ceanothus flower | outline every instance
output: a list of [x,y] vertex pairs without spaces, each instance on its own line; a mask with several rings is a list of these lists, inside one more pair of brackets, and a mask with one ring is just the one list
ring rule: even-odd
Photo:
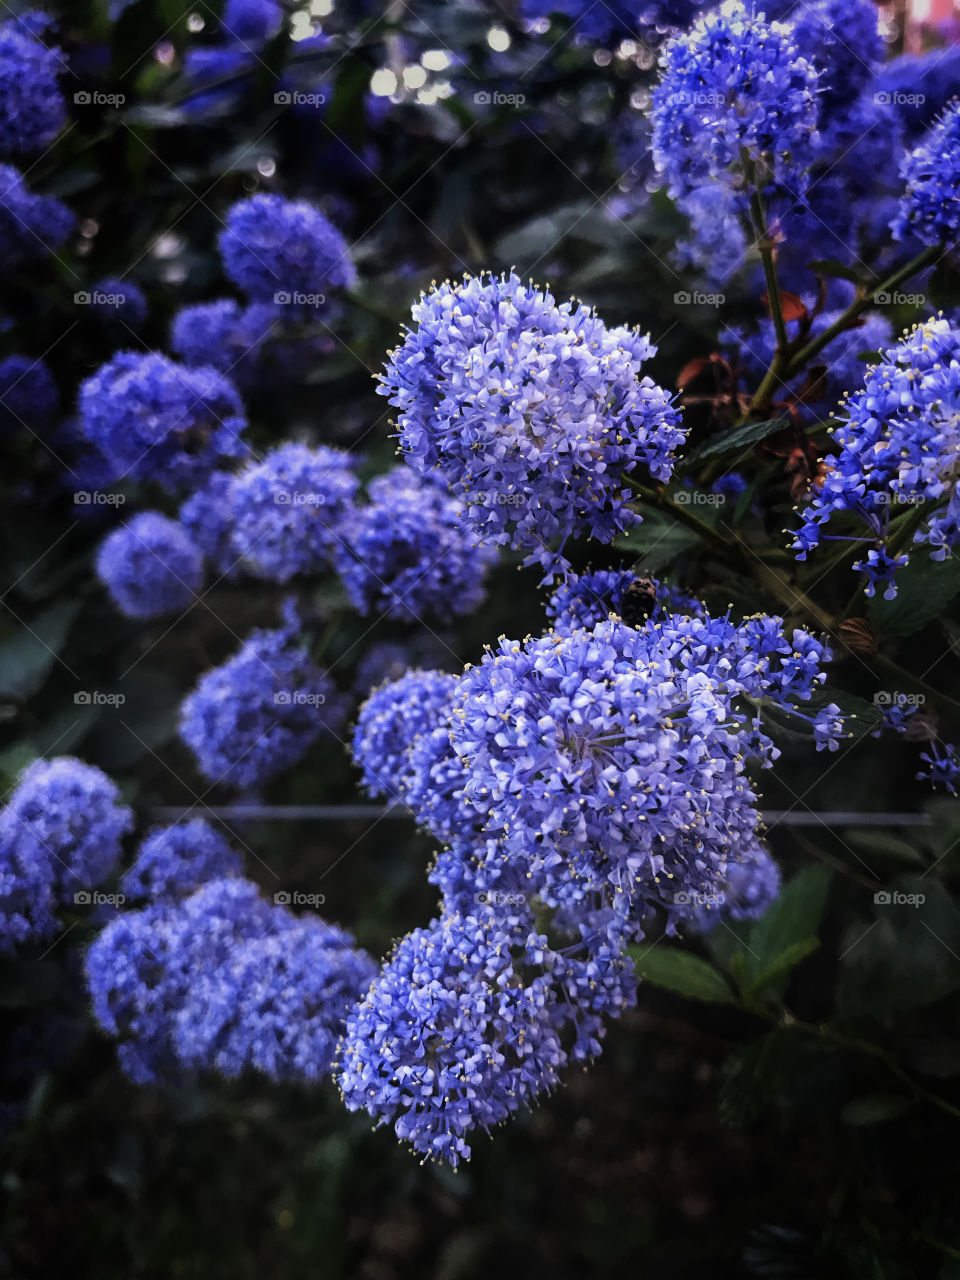
[[779,867],[769,853],[759,842],[755,841],[740,852],[737,858],[729,864],[726,874],[716,893],[709,895],[685,894],[680,920],[699,933],[707,933],[723,921],[746,921],[759,919],[779,895],[782,879]]
[[235,476],[229,472],[215,471],[207,479],[180,507],[178,515],[179,521],[191,539],[221,576],[236,576],[240,558],[234,548],[232,538],[235,509],[233,499]]
[[483,917],[452,915],[413,932],[400,942],[363,999],[349,1012],[335,1076],[348,1110],[365,1110],[381,1124],[392,1123],[398,1137],[428,1158],[439,1158],[455,1166],[471,1154],[466,1137],[474,1127],[488,1130],[557,1084],[566,1058],[552,1015],[556,996],[548,974],[527,975],[524,969],[526,933],[487,913]]
[[230,38],[238,41],[260,43],[269,39],[279,31],[284,19],[284,9],[274,0],[227,0],[223,10],[221,25],[224,34]]
[[960,100],[954,100],[916,148],[904,157],[900,171],[906,185],[896,217],[890,225],[894,235],[899,240],[911,234],[925,244],[955,246],[960,234]]
[[[611,613],[619,617],[624,593],[637,579],[637,573],[631,569],[609,569],[570,575],[551,595],[546,606],[546,612],[555,632],[570,631],[580,628],[591,628],[608,619]],[[650,616],[657,617],[662,609],[697,612],[702,610],[700,603],[675,587],[652,579],[656,594],[656,603]]]
[[[801,560],[824,539],[840,537],[865,546],[865,552],[854,567],[868,574],[867,594],[872,595],[877,585],[884,585],[887,599],[896,596],[895,571],[909,560],[906,549],[888,549],[886,542],[891,520],[900,508],[928,502],[934,508],[913,534],[913,545],[928,545],[932,559],[943,560],[960,539],[960,328],[941,316],[918,325],[895,346],[883,351],[881,362],[868,369],[861,388],[847,399],[839,424],[831,434],[839,452],[829,459],[826,479],[802,513],[803,521],[793,545]],[[836,515],[852,515],[866,528],[859,536],[826,534],[822,531]]]
[[885,44],[879,29],[879,10],[872,0],[808,0],[799,7],[789,0],[764,5],[766,19],[786,22],[791,28],[795,45],[817,72],[816,95],[821,128],[831,116],[844,109],[865,89],[882,66],[885,55]]
[[47,851],[39,841],[18,831],[16,823],[0,814],[0,956],[8,955],[25,944],[46,942],[55,937],[61,926],[56,914],[58,903],[55,887],[54,863]]
[[232,546],[247,568],[261,577],[281,584],[302,573],[315,573],[330,567],[341,529],[351,513],[353,498],[359,484],[348,453],[324,446],[312,449],[300,443],[288,443],[275,449],[237,475],[230,494],[233,505]]
[[181,1071],[173,1035],[176,1018],[202,974],[213,972],[232,956],[241,943],[268,935],[275,923],[275,909],[262,898],[256,885],[246,880],[229,878],[212,881],[175,906],[154,904],[140,911],[119,913],[101,932],[86,952],[86,979],[95,1018],[105,1032],[119,1039],[118,1058],[122,1069],[134,1083],[145,1084],[176,1079]]
[[154,480],[168,490],[202,481],[224,457],[243,456],[249,450],[240,437],[246,426],[242,405],[231,383],[213,367],[183,367],[162,354],[121,351],[81,385],[79,407],[85,435],[123,475],[135,480]]
[[419,735],[429,733],[448,722],[457,678],[451,674],[433,670],[413,670],[399,679],[375,689],[361,706],[352,738],[351,748],[354,761],[362,773],[362,785],[372,795],[404,800],[411,777],[410,750]]
[[623,327],[608,329],[595,313],[576,301],[557,305],[552,296],[511,276],[481,277],[436,287],[412,307],[413,326],[388,361],[380,390],[398,411],[399,442],[406,461],[420,474],[436,474],[465,508],[465,518],[484,542],[521,549],[550,569],[558,560],[547,544],[586,534],[606,543],[640,519],[630,508],[630,474],[642,463],[658,480],[668,480],[683,433],[668,394],[639,371],[656,349],[639,332]]
[[484,599],[483,581],[497,553],[494,548],[476,545],[476,533],[462,520],[463,504],[403,466],[373,480],[368,487],[370,505],[359,507],[344,530],[344,541],[337,546],[336,565],[352,602],[363,615],[373,612],[404,621],[428,620],[446,624],[477,609]]
[[216,1071],[231,1079],[253,1069],[276,1081],[317,1082],[329,1076],[348,1009],[363,995],[378,967],[347,932],[314,916],[292,917],[267,935],[244,943],[216,970],[203,972],[174,1021],[173,1035],[178,1057],[184,1065]]
[[450,659],[450,653],[443,645],[427,632],[402,641],[385,641],[375,643],[365,650],[358,662],[353,687],[356,693],[366,696],[381,684],[397,680],[413,669],[439,668],[444,661]]
[[789,24],[764,21],[737,0],[727,0],[720,8],[700,16],[689,32],[670,41],[661,57],[661,79],[653,91],[651,111],[653,160],[672,197],[681,201],[712,182],[741,193],[754,181],[761,189],[772,182],[800,192],[804,184],[804,171],[813,157],[817,119],[817,73],[800,48]]
[[0,154],[9,155],[37,151],[53,141],[66,121],[66,107],[57,79],[66,69],[65,60],[57,49],[46,46],[38,36],[37,26],[18,17],[0,24]]
[[835,705],[805,716],[798,708],[822,681],[823,647],[805,631],[784,635],[781,619],[757,617],[737,626],[727,619],[670,615],[637,629],[614,620],[567,634],[552,633],[522,645],[508,640],[461,676],[451,731],[452,744],[467,769],[462,796],[484,818],[486,835],[501,840],[532,877],[540,897],[550,905],[570,906],[598,893],[624,913],[649,900],[669,904],[675,891],[714,892],[736,850],[752,839],[758,823],[754,792],[745,770],[748,753],[769,766],[777,752],[743,699],[766,699],[809,722],[816,747],[834,746],[840,720]]
[[227,215],[225,230],[220,234],[220,251],[227,276],[254,301],[282,302],[296,307],[298,295],[325,295],[328,290],[351,287],[356,282],[356,273],[346,240],[321,211],[305,201],[291,201],[275,195],[259,194],[233,205]]
[[97,572],[118,609],[130,618],[145,619],[186,608],[195,600],[204,580],[203,556],[182,525],[157,512],[146,511],[137,514],[126,524],[109,534],[100,547],[96,564]]
[[98,282],[90,289],[90,304],[98,316],[112,329],[140,329],[146,320],[148,311],[147,300],[142,290],[131,281],[117,278],[108,278]]
[[128,899],[143,899],[156,904],[174,903],[188,896],[208,881],[240,876],[243,870],[243,859],[210,823],[202,819],[194,818],[168,826],[155,828],[142,841],[133,864],[121,879],[121,889]]
[[121,804],[117,787],[100,769],[67,756],[36,761],[25,770],[0,816],[0,875],[4,875],[9,864],[17,877],[25,873],[16,868],[32,867],[43,870],[36,890],[42,903],[46,882],[58,902],[73,903],[75,894],[93,889],[109,876],[120,863],[122,838],[132,827],[132,812]]
[[929,768],[918,772],[916,776],[918,780],[929,780],[933,788],[942,787],[953,796],[957,796],[960,785],[960,752],[955,744],[935,744],[931,744],[930,753],[921,753],[920,759],[926,763]]
[[220,299],[210,302],[188,306],[177,312],[172,323],[170,342],[171,349],[189,366],[209,365],[222,371],[244,389],[255,386],[260,379],[262,350],[265,342],[274,334],[278,324],[278,314],[272,305],[259,303],[243,306],[234,299]]
[[180,736],[193,753],[201,773],[211,782],[243,790],[260,784],[298,762],[313,744],[325,736],[337,736],[346,716],[346,706],[329,676],[315,665],[306,650],[299,646],[291,626],[273,630],[254,629],[234,656],[205,674],[181,707]]
[[62,245],[73,228],[75,221],[74,215],[62,202],[50,197],[32,195],[26,186],[20,172],[12,166],[0,164],[0,257],[7,266],[23,261],[32,260],[53,252]]
[[0,429],[12,431],[24,427],[35,433],[47,427],[56,414],[58,398],[57,389],[48,367],[43,360],[13,354],[0,362]]

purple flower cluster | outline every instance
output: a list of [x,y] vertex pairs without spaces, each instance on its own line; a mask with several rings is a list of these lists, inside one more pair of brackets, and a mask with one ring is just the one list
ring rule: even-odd
[[0,24],[0,154],[9,155],[36,151],[48,145],[58,134],[66,119],[65,103],[57,79],[66,69],[66,64],[58,49],[43,44],[37,24],[16,18]]
[[188,607],[196,598],[204,577],[202,554],[181,525],[157,512],[147,511],[138,514],[103,540],[97,559],[97,572],[119,610],[130,618],[150,618]]
[[551,295],[512,276],[473,278],[435,288],[413,307],[414,326],[391,356],[380,390],[398,411],[399,441],[406,460],[420,474],[436,473],[465,508],[465,518],[483,541],[521,549],[550,569],[558,562],[551,544],[584,534],[606,543],[639,519],[630,508],[629,475],[642,463],[660,481],[670,478],[675,450],[685,437],[669,395],[639,371],[654,350],[648,339],[627,328],[608,329],[595,313],[575,301],[557,305]]
[[66,206],[54,198],[33,195],[27,188],[20,172],[11,165],[0,165],[0,254],[7,266],[51,254],[64,243],[74,226],[74,216]]
[[483,583],[487,570],[496,558],[496,549],[476,544],[476,533],[462,520],[463,504],[448,496],[441,488],[403,466],[373,480],[368,487],[370,504],[357,509],[337,550],[336,565],[354,606],[364,615],[373,611],[398,620],[447,623],[478,608],[484,598]]
[[653,126],[652,145],[655,164],[671,196],[681,201],[711,183],[741,192],[745,178],[762,189],[774,182],[800,192],[804,183],[804,172],[814,156],[817,119],[817,73],[788,25],[766,22],[737,0],[727,0],[719,9],[699,17],[689,32],[670,41],[661,58],[661,78],[653,93],[651,115]]
[[861,388],[846,401],[841,424],[832,433],[838,452],[830,460],[826,479],[802,513],[803,521],[793,544],[801,561],[826,536],[822,529],[837,516],[852,516],[866,531],[848,536],[851,543],[864,545],[864,555],[853,567],[868,574],[867,593],[872,596],[879,585],[888,599],[896,595],[895,572],[909,560],[906,552],[886,546],[891,521],[900,508],[928,503],[932,510],[913,535],[913,544],[930,546],[932,558],[942,560],[960,540],[960,484],[956,463],[960,442],[960,329],[941,317],[918,325],[895,346],[884,351],[881,362],[868,369]]
[[297,643],[290,627],[273,630],[254,629],[234,657],[205,674],[181,707],[180,734],[209,782],[243,790],[261,784],[300,760],[312,744],[326,735],[338,735],[346,716],[345,702],[329,678]]
[[209,881],[242,876],[243,859],[213,826],[203,819],[196,818],[152,830],[140,844],[135,861],[122,878],[120,888],[127,898],[155,904],[170,904],[181,900]]
[[298,443],[288,443],[268,453],[260,463],[248,466],[235,480],[229,499],[233,514],[230,539],[234,550],[250,571],[263,578],[283,584],[298,574],[316,573],[331,566],[341,531],[352,511],[353,498],[359,484],[347,453],[327,447],[311,448]]
[[244,389],[256,384],[260,375],[263,346],[278,325],[278,314],[272,304],[255,303],[245,307],[233,299],[222,299],[183,308],[174,317],[170,340],[171,349],[189,366],[210,364],[223,372]]
[[419,737],[445,726],[449,743],[449,716],[457,683],[456,676],[438,671],[414,670],[374,690],[360,708],[352,740],[352,752],[355,763],[361,769],[363,786],[370,794],[405,801],[412,778],[411,749]]
[[328,1074],[347,1005],[358,998],[372,975],[373,965],[348,934],[314,916],[301,918],[262,899],[256,886],[240,878],[214,879],[181,901],[154,905],[118,916],[100,934],[87,952],[86,977],[96,1018],[105,1031],[119,1039],[118,1056],[125,1073],[137,1083],[176,1081],[188,1070],[215,1070],[232,1077],[253,1070],[280,1081],[316,1081]]
[[905,156],[900,173],[906,185],[896,217],[891,225],[895,238],[903,238],[910,233],[927,245],[955,247],[960,236],[960,100],[954,100],[916,148]]
[[56,413],[58,398],[57,390],[49,369],[44,361],[13,354],[0,362],[0,430],[13,431],[24,427],[35,434],[49,425]]
[[721,885],[715,895],[689,895],[681,917],[682,923],[700,933],[706,933],[725,921],[746,921],[760,918],[779,895],[782,879],[779,867],[765,848],[758,843],[743,850],[739,860],[731,864]]
[[130,811],[119,803],[118,789],[100,770],[69,757],[36,761],[24,772],[0,816],[0,953],[8,952],[25,943],[47,941],[61,928],[55,913],[59,905],[73,903],[77,895],[86,895],[111,875],[121,858],[121,839],[133,825]]
[[356,275],[348,247],[342,235],[318,209],[303,201],[291,201],[275,195],[259,194],[234,205],[228,212],[225,229],[220,236],[220,250],[227,276],[253,300],[295,306],[302,305],[297,300],[300,295],[318,297],[332,289],[349,288],[355,283]]
[[82,384],[78,403],[85,436],[121,474],[135,480],[153,480],[169,490],[202,481],[223,458],[243,456],[248,448],[240,437],[246,426],[242,405],[231,383],[216,370],[208,367],[187,368],[158,353],[124,351],[117,354]]

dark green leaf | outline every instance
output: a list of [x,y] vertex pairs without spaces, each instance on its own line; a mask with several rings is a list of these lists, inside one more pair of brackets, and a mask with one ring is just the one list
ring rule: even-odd
[[647,948],[637,946],[629,949],[639,975],[655,984],[690,998],[715,1003],[733,1003],[732,994],[723,977],[704,960],[690,953],[660,944]]
[[797,1048],[791,1035],[781,1031],[773,1031],[758,1040],[735,1051],[724,1063],[718,1101],[718,1116],[724,1124],[734,1128],[742,1128],[754,1124],[773,1097],[781,1081],[785,1079],[797,1058]]
[[855,284],[859,284],[860,278],[855,270],[836,260],[814,260],[808,264],[811,270],[819,274],[845,279]]
[[742,452],[788,425],[788,420],[784,418],[748,423],[718,434],[704,442],[682,461],[686,464],[698,464],[709,458],[736,451]]
[[866,617],[880,637],[904,636],[912,634],[943,613],[945,607],[960,591],[960,557],[951,555],[943,562],[933,561],[922,546],[911,550],[909,563],[896,574],[898,593],[895,599],[887,601],[878,593],[867,604]]
[[814,936],[794,943],[786,947],[770,961],[751,983],[749,995],[759,994],[766,988],[774,985],[786,976],[805,959],[819,948],[819,940]]
[[828,867],[814,866],[802,869],[786,884],[778,898],[751,930],[747,963],[747,975],[751,983],[756,983],[790,947],[816,937],[832,874]]
[[912,1100],[902,1095],[872,1094],[848,1103],[841,1111],[841,1119],[848,1124],[858,1126],[875,1124],[898,1117],[914,1105]]
[[615,539],[614,546],[638,557],[640,567],[649,572],[655,572],[680,555],[690,550],[699,543],[698,534],[655,508],[645,508],[643,512],[643,523],[639,526],[629,530]]
[[32,696],[43,684],[65,643],[71,626],[81,607],[80,602],[75,600],[64,600],[30,619],[18,620],[10,617],[12,635],[0,644],[0,696],[24,700]]

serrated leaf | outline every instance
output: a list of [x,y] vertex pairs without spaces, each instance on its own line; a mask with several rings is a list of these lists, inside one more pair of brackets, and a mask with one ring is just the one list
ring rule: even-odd
[[690,953],[660,944],[649,948],[629,947],[638,975],[655,984],[689,998],[714,1003],[733,1003],[733,996],[723,977],[706,961]]
[[755,984],[788,948],[816,936],[829,888],[832,873],[827,867],[813,866],[799,871],[784,887],[779,896],[751,930],[746,968],[748,980]]
[[773,1031],[759,1040],[734,1052],[724,1063],[718,1099],[718,1112],[721,1122],[733,1128],[743,1128],[754,1124],[771,1100],[795,1059],[795,1048],[788,1033]]
[[704,442],[682,460],[686,464],[699,463],[713,457],[735,451],[743,451],[789,425],[786,418],[777,418],[743,425],[718,434]]
[[897,572],[896,581],[898,592],[897,597],[890,601],[883,599],[879,593],[869,600],[865,612],[869,621],[879,636],[890,637],[911,635],[942,614],[946,606],[960,591],[960,557],[949,555],[945,561],[932,561],[923,547],[915,547],[911,550],[909,563]]
[[643,569],[652,573],[667,565],[678,556],[698,545],[700,540],[698,534],[655,508],[645,508],[643,512],[643,523],[618,536],[614,542],[614,546],[637,557]]
[[0,696],[23,700],[29,699],[41,687],[64,645],[71,626],[81,607],[80,601],[66,599],[22,623],[13,620],[13,632],[0,646]]

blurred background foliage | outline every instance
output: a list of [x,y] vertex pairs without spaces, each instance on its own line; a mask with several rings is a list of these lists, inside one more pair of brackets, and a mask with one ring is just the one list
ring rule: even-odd
[[[826,762],[784,734],[782,759],[763,787],[769,809],[922,811],[924,828],[774,827],[770,845],[788,874],[823,867],[799,914],[820,948],[770,981],[802,1028],[645,983],[638,1010],[611,1028],[602,1061],[488,1143],[459,1174],[418,1162],[327,1091],[287,1090],[259,1081],[178,1093],[133,1088],[85,1017],[76,956],[97,922],[78,910],[64,954],[0,968],[0,998],[7,1026],[1,1274],[139,1280],[182,1277],[466,1280],[530,1270],[560,1280],[644,1270],[653,1275],[949,1279],[960,1275],[957,1178],[946,1118],[922,1091],[960,1100],[960,911],[957,904],[960,804],[935,800],[914,781],[917,744],[872,740],[872,672],[847,653],[833,672],[863,716],[860,733]],[[158,805],[194,811],[231,797],[203,784],[174,732],[179,701],[204,670],[229,655],[252,626],[273,623],[281,590],[222,583],[172,626],[120,619],[93,576],[92,553],[121,511],[77,506],[68,475],[76,386],[120,347],[167,350],[171,317],[186,304],[229,295],[215,245],[228,206],[255,190],[313,199],[349,237],[361,278],[334,320],[304,331],[276,356],[276,374],[244,397],[257,449],[294,437],[350,448],[370,475],[393,463],[388,411],[373,379],[420,289],[449,275],[510,268],[595,304],[608,322],[640,323],[660,346],[650,372],[670,387],[687,361],[715,350],[720,325],[757,321],[760,289],[749,269],[727,287],[722,308],[671,304],[678,291],[699,286],[673,264],[684,223],[663,196],[643,194],[641,105],[655,65],[656,36],[608,52],[577,41],[562,23],[526,32],[506,3],[339,3],[323,20],[324,41],[310,41],[309,7],[289,3],[285,29],[226,70],[195,56],[222,46],[219,0],[132,0],[113,21],[106,0],[48,4],[68,64],[69,127],[26,172],[32,190],[67,201],[79,227],[60,253],[4,274],[0,350],[43,357],[56,372],[61,423],[56,435],[4,439],[0,643],[0,773],[6,786],[35,755],[74,752],[113,775],[146,826]],[[290,886],[326,893],[325,916],[349,927],[374,954],[432,914],[431,841],[397,815],[375,820],[227,824],[268,891]],[[487,642],[544,628],[536,575],[504,556],[481,610],[455,630],[432,635],[347,613],[336,581],[315,583],[305,613],[315,650],[347,690],[367,649],[383,639],[422,644],[451,670],[478,657]],[[936,685],[955,688],[960,618],[956,572],[934,579],[919,562],[895,612],[879,603],[869,617],[917,671],[936,663]],[[628,543],[641,565],[745,612],[781,607],[703,545],[654,520]],[[252,799],[277,805],[359,800],[347,753],[326,745]],[[757,449],[747,535],[778,546],[793,503],[782,456]],[[135,281],[146,293],[150,315],[139,333],[109,324],[73,298],[108,276]],[[876,911],[872,896],[878,883],[928,895],[927,911]],[[847,1034],[883,1047],[873,1057],[816,1030],[840,1016]],[[76,690],[124,691],[123,707],[77,704]],[[738,940],[699,952],[728,973]],[[689,410],[695,443],[714,429],[705,410]],[[312,106],[277,100],[294,92],[324,98]],[[74,99],[123,94],[119,105]],[[955,281],[934,285],[954,304]]]

